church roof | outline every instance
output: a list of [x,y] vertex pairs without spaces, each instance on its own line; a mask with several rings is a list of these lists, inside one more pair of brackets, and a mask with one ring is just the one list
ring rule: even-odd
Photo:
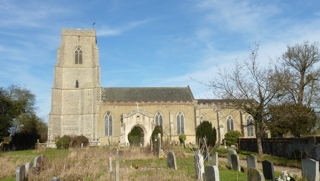
[[102,90],[103,96],[102,94],[103,101],[110,102],[162,102],[160,101],[167,102],[192,102],[194,99],[193,95],[189,87],[189,86],[185,87],[117,87],[103,88]]

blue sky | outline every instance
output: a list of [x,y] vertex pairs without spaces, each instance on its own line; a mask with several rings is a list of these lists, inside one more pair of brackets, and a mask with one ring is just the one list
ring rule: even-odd
[[56,62],[56,53],[61,41],[61,28],[67,28],[96,29],[99,49],[101,70],[101,86],[106,87],[157,87],[190,86],[195,98],[214,98],[210,89],[194,81],[190,77],[201,82],[208,82],[216,77],[217,67],[231,67],[237,61],[242,61],[248,57],[254,42],[260,43],[259,60],[262,65],[271,59],[275,59],[285,52],[287,45],[292,45],[306,41],[314,42],[320,40],[320,3],[315,0],[302,1],[298,0],[287,1],[271,0],[266,1],[248,0],[175,0],[160,1],[152,0],[92,0],[88,1],[38,0],[0,0],[0,86],[5,87],[14,84],[29,89],[36,95],[38,111],[38,115],[47,121],[51,103],[51,89],[53,85],[53,68]]

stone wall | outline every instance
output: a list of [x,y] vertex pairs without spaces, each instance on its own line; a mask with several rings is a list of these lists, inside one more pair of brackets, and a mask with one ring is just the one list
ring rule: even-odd
[[[320,161],[320,156],[317,156],[317,153],[320,152],[320,137],[306,137],[304,138],[266,138],[262,140],[263,153],[266,154],[292,159],[296,159],[300,160],[302,158],[312,158],[316,160]],[[239,138],[238,143],[238,145],[239,149],[248,151],[257,152],[257,148],[256,139],[254,138]]]

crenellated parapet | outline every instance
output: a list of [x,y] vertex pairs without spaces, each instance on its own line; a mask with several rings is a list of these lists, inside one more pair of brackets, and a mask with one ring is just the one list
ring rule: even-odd
[[85,30],[77,29],[72,29],[74,28],[69,29],[63,28],[62,31],[62,36],[96,36],[96,30],[92,29],[93,30],[83,29]]

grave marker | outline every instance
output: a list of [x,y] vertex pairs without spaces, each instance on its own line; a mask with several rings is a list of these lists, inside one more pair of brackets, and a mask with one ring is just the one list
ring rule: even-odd
[[232,165],[231,162],[232,164],[231,159],[231,155],[233,154],[237,154],[237,152],[235,150],[231,149],[229,149],[228,152],[227,156],[228,160],[228,165],[231,166]]
[[204,163],[202,154],[196,154],[194,157],[194,165],[196,176],[197,179],[202,181],[203,180],[204,168]]
[[310,181],[319,181],[319,162],[315,160],[311,159],[302,159],[302,176],[306,178]]
[[265,161],[262,161],[263,174],[265,178],[265,179],[270,180],[274,180],[275,177],[274,172],[274,167],[272,162],[268,160],[263,160]]
[[206,166],[205,169],[206,181],[220,181],[219,171],[218,166]]
[[214,166],[218,166],[219,162],[218,161],[218,152],[214,152],[212,155],[212,165]]
[[262,172],[255,168],[252,168],[248,169],[248,181],[265,181],[265,179],[263,174]]
[[40,171],[41,167],[41,158],[42,157],[38,156],[34,158],[33,166],[33,170],[37,175]]
[[61,180],[57,177],[53,177],[50,181],[59,181]]
[[170,151],[167,156],[167,163],[169,167],[169,168],[173,168],[173,169],[177,170],[176,159],[174,152]]
[[247,155],[247,169],[249,170],[251,168],[258,168],[257,159],[255,156],[251,155]]
[[17,167],[16,170],[16,181],[24,181],[28,180],[26,178],[25,165],[21,165]]
[[240,172],[239,158],[237,154],[232,154],[231,157],[232,169],[236,171]]

